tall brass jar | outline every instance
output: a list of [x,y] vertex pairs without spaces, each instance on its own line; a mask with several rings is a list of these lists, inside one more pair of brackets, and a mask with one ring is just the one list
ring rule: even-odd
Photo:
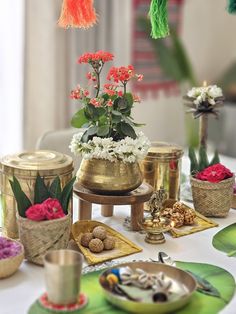
[[141,169],[144,177],[144,181],[150,184],[155,190],[159,190],[161,186],[164,187],[167,193],[167,197],[170,199],[179,199],[180,191],[181,160],[181,158],[183,155],[183,150],[180,146],[173,144],[162,142],[154,142],[148,152],[146,158],[142,161],[141,165]]
[[61,153],[53,151],[39,150],[41,151],[26,152],[14,155],[9,155],[2,158],[0,166],[0,182],[2,217],[2,224],[3,234],[14,239],[18,237],[18,231],[16,219],[16,215],[17,205],[15,200],[9,183],[9,179],[12,179],[13,175],[17,177],[23,190],[30,199],[32,201],[34,197],[34,185],[37,174],[44,178],[46,184],[50,184],[54,178],[58,175],[61,181],[62,187],[72,178],[73,166],[73,161],[71,157]]

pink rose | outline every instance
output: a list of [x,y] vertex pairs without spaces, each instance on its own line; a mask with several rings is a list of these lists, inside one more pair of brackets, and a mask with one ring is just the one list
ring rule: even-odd
[[60,202],[56,199],[49,198],[43,202],[42,205],[44,209],[45,215],[47,220],[56,219],[64,217],[65,215],[61,206]]
[[26,210],[26,217],[31,220],[37,221],[41,221],[46,219],[46,217],[44,209],[42,206],[42,204],[37,204],[33,205]]
[[207,181],[213,183],[217,183],[221,181],[232,177],[233,175],[233,173],[228,169],[221,164],[220,163],[216,164],[206,168],[197,174],[196,174],[195,178],[203,181]]

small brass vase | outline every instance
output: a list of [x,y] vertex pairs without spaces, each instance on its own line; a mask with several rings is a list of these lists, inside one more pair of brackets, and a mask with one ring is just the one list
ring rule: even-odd
[[[141,163],[141,169],[144,177],[144,181],[151,185],[154,189],[156,191],[163,187],[167,194],[167,199],[172,199],[179,200],[180,194],[180,186],[181,164],[181,160],[183,153],[183,149],[177,145],[163,142],[153,142],[152,146],[149,150],[147,155]],[[144,208],[149,211],[149,209],[146,203]]]
[[138,163],[125,163],[121,161],[117,161],[113,162],[107,160],[101,159],[93,159],[89,160],[83,159],[79,169],[77,173],[78,183],[84,187],[92,191],[102,194],[124,194],[133,190],[140,186],[142,182],[142,174]]

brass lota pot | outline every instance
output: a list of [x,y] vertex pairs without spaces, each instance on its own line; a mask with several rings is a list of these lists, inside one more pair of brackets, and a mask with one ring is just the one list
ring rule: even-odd
[[117,161],[113,162],[107,160],[99,159],[93,159],[89,160],[83,159],[81,163],[80,167],[77,173],[78,183],[84,187],[92,191],[104,194],[123,194],[131,191],[137,188],[142,182],[142,174],[138,163],[125,163],[121,161]]

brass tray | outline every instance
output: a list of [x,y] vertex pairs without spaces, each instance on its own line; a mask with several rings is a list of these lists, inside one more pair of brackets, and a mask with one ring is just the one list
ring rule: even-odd
[[[89,265],[93,265],[99,263],[109,260],[132,254],[137,253],[142,251],[142,249],[128,239],[117,231],[102,223],[97,221],[87,220],[81,220],[83,221],[78,221],[72,225],[72,234],[73,238],[78,246],[85,257]],[[106,230],[108,235],[115,237],[115,248],[111,250],[105,250],[100,253],[92,253],[88,248],[84,247],[80,244],[80,240],[83,233],[87,232],[91,232],[96,226],[103,226]]]
[[105,283],[104,277],[109,273],[109,269],[104,271],[99,278],[99,282],[103,290],[104,295],[109,302],[123,310],[134,313],[147,314],[175,313],[176,310],[181,308],[189,302],[191,297],[197,286],[195,279],[187,272],[175,267],[163,264],[154,263],[150,262],[133,262],[129,263],[121,264],[117,266],[111,268],[116,268],[128,266],[132,269],[140,268],[144,270],[149,273],[153,273],[153,274],[162,272],[169,277],[180,287],[185,291],[185,295],[181,296],[173,301],[161,302],[153,303],[132,301],[127,299],[112,292],[110,288]]
[[[212,220],[206,217],[199,213],[200,212],[195,211],[196,215],[195,222],[193,225],[185,225],[181,227],[177,228],[173,228],[168,232],[175,238],[183,236],[202,231],[209,228],[216,227],[218,226],[218,224]],[[164,204],[167,207],[172,207],[176,200],[166,200]],[[185,202],[183,202],[186,207],[192,209],[192,208],[188,206]]]

